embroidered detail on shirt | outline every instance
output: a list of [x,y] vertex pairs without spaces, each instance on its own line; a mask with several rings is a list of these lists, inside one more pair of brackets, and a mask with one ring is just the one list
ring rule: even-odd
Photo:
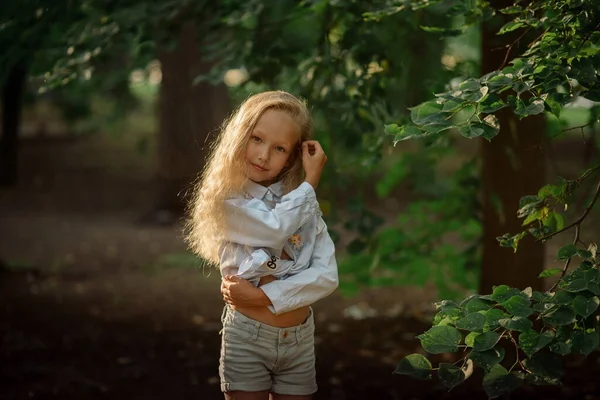
[[297,250],[301,249],[303,245],[301,236],[298,234],[293,234],[288,240],[289,243],[292,244],[294,249]]
[[270,262],[269,260],[267,263],[267,267],[269,267],[271,269],[276,269],[277,267],[276,263],[277,259],[275,256],[271,256]]

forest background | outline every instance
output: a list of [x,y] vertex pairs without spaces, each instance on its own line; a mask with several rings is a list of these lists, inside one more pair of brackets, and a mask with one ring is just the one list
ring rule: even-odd
[[[447,394],[444,383],[432,387],[401,376],[386,376],[404,355],[421,348],[415,337],[430,325],[436,310],[432,302],[444,299],[462,305],[460,318],[442,324],[434,341],[446,341],[457,323],[460,330],[483,334],[489,327],[464,325],[473,320],[462,300],[476,293],[493,293],[493,286],[533,287],[527,301],[553,305],[544,311],[560,314],[559,326],[573,326],[564,341],[555,336],[533,353],[558,343],[562,353],[591,353],[598,345],[597,327],[580,329],[583,319],[595,318],[597,294],[587,286],[557,303],[532,294],[554,288],[556,277],[546,282],[537,275],[559,275],[575,256],[595,266],[594,234],[598,226],[595,184],[598,161],[597,124],[598,6],[589,1],[547,1],[536,3],[442,1],[424,2],[289,1],[203,2],[172,1],[64,2],[31,1],[2,5],[0,25],[0,80],[3,84],[0,165],[2,227],[3,343],[9,362],[3,369],[6,396],[48,395],[125,397],[165,372],[165,363],[180,362],[184,372],[165,374],[164,383],[183,378],[191,393],[219,393],[214,381],[219,303],[217,275],[198,267],[200,262],[184,249],[180,224],[186,193],[223,118],[245,97],[262,90],[283,89],[306,98],[314,114],[318,136],[331,160],[319,190],[320,203],[337,246],[341,278],[340,294],[323,303],[321,355],[322,398],[364,398],[365,393],[482,396],[481,383]],[[595,395],[595,385],[563,385],[564,396]],[[592,374],[593,355],[584,360],[566,358],[567,364]],[[86,358],[84,349],[92,344],[113,368]],[[525,378],[504,370],[498,375],[504,389]],[[501,307],[505,317],[528,318],[509,304]],[[524,333],[505,322],[507,341]],[[442,360],[455,362],[451,345],[443,348]],[[522,368],[549,383],[557,377]],[[566,377],[586,378],[580,370],[568,369]],[[576,295],[584,296],[583,311],[574,304]],[[498,363],[480,365],[487,376]],[[423,359],[410,365],[423,373]],[[574,43],[562,54],[565,37]],[[526,386],[515,393],[540,390]],[[539,330],[534,349],[544,336]],[[159,395],[150,383],[145,390]],[[149,332],[150,342],[138,341]]]

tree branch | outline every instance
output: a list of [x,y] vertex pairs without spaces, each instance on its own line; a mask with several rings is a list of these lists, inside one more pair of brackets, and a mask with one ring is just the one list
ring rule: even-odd
[[[549,292],[553,292],[553,291],[561,280],[565,275],[568,270],[572,258],[570,258],[566,261],[560,276],[549,290]],[[579,241],[580,227],[578,224],[575,228],[576,231],[575,236],[573,243],[574,245]]]
[[[600,195],[600,182],[598,182],[594,196],[592,200],[588,205],[581,216],[575,221],[562,229],[536,240],[537,241],[544,241],[549,239],[561,233],[574,227],[577,227],[578,230],[582,222],[587,216],[593,207],[595,203]],[[576,238],[579,239],[579,235],[578,231]],[[594,168],[597,169],[598,167]]]
[[503,61],[501,65],[497,70],[499,71],[503,69],[505,66],[508,60],[508,58],[513,47],[532,29],[530,26],[529,28],[525,30],[522,34],[509,45],[507,45],[507,50]]
[[598,122],[598,120],[593,120],[588,123],[583,125],[582,125],[561,130],[549,139],[553,139],[555,138],[561,134],[566,132],[578,129],[580,129],[583,136],[584,132],[584,128],[591,126]]

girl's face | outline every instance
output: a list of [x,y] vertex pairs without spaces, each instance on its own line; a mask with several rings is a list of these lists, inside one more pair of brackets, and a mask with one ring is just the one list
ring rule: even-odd
[[264,186],[268,186],[274,183],[281,172],[290,163],[292,154],[297,151],[297,144],[300,138],[299,129],[290,115],[283,110],[270,109],[262,114],[250,135],[246,150],[246,174],[249,179]]

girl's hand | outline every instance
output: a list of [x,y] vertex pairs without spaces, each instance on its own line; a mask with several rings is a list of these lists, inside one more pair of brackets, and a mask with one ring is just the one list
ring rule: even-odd
[[321,175],[322,171],[327,160],[327,157],[318,141],[306,141],[302,143],[302,160],[303,166],[306,176],[305,181],[309,183],[315,189],[317,188]]
[[273,304],[262,290],[254,286],[248,281],[235,276],[230,276],[228,275],[222,280],[221,291],[225,302],[234,306],[245,307],[254,307],[267,306]]

